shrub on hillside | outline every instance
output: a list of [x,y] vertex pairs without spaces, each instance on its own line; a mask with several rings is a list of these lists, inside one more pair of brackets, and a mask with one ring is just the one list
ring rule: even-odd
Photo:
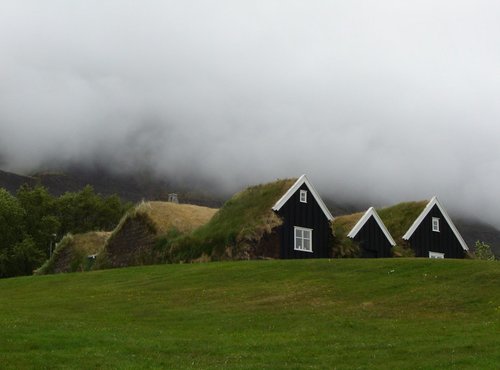
[[475,244],[475,251],[474,255],[476,259],[485,260],[495,260],[495,256],[491,250],[491,246],[484,242],[478,240]]

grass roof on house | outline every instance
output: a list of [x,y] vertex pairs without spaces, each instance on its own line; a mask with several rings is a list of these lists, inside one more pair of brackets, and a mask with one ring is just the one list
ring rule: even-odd
[[181,233],[185,233],[190,232],[199,227],[207,223],[214,215],[217,211],[217,209],[188,204],[179,204],[170,202],[153,201],[149,202],[142,202],[137,207],[137,211],[146,213],[156,227],[158,235],[165,234],[174,228]]
[[179,204],[170,202],[154,201],[147,202],[143,201],[138,204],[124,215],[119,223],[112,233],[111,237],[113,237],[122,230],[125,224],[132,220],[140,218],[144,220],[148,225],[152,234],[157,235],[161,235],[167,233],[175,228],[179,233],[188,233],[208,222],[218,210],[216,209],[188,204]]
[[161,263],[165,261],[164,254],[161,250],[157,250],[155,246],[163,237],[176,238],[192,231],[207,223],[217,211],[217,209],[187,204],[180,204],[168,202],[153,201],[149,202],[142,202],[127,212],[106,242],[104,253],[98,257],[97,268],[120,267],[135,265]]
[[[126,259],[131,249],[135,251],[141,249],[142,245],[152,240],[154,242],[159,236],[175,230],[176,236],[188,233],[208,222],[217,211],[216,209],[186,204],[180,204],[156,201],[142,202],[127,212],[115,229],[111,232],[100,232],[95,231],[82,234],[66,235],[58,244],[51,259],[46,262],[36,273],[40,274],[79,271],[105,267],[110,254],[110,245],[114,245],[111,254],[116,253],[118,258]],[[98,263],[94,266],[92,261],[88,259],[88,255],[98,255]]]
[[425,208],[429,201],[427,200],[423,200],[421,201],[405,202],[397,204],[393,206],[380,209],[376,209],[383,222],[398,245],[402,241],[402,237]]
[[66,234],[56,246],[54,252],[48,261],[34,273],[37,274],[45,274],[67,272],[84,271],[90,269],[91,265],[88,259],[88,255],[95,255],[101,253],[107,240],[112,232],[94,231],[80,234]]
[[282,222],[271,208],[296,181],[296,179],[284,179],[273,182],[249,187],[245,190],[236,194],[229,200],[222,207],[209,222],[197,229],[191,234],[173,242],[170,252],[172,260],[192,260],[204,256],[211,259],[219,259],[225,254],[234,255],[238,253],[248,245],[259,241],[266,232],[268,233]]
[[[398,245],[402,244],[402,237],[411,226],[412,224],[424,209],[428,202],[426,199],[422,201],[404,202],[388,207],[376,209],[377,212],[392,236]],[[364,214],[364,212],[357,212],[359,213],[335,217],[333,224],[333,231],[337,239],[341,243],[351,243],[347,236],[350,231]]]

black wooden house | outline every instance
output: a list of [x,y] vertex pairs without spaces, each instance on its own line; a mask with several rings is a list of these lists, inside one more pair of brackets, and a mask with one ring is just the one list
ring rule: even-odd
[[402,238],[408,242],[415,253],[416,257],[443,258],[464,258],[466,253],[469,249],[467,245],[447,213],[436,197],[433,197],[429,202],[409,229]]
[[351,230],[347,236],[357,242],[360,248],[360,256],[364,258],[386,258],[392,256],[391,248],[396,245],[394,240],[376,211],[373,207],[370,207]]
[[331,223],[333,217],[317,192],[305,175],[302,175],[274,205],[272,208],[283,221],[279,231],[280,235],[280,258],[288,259],[297,258],[326,258],[330,256],[330,250],[332,234],[331,227]]

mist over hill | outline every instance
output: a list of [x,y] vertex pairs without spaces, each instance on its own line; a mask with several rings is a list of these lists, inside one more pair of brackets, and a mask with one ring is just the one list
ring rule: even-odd
[[[96,163],[119,175],[119,183],[132,179],[123,193],[135,199],[143,191],[148,196],[158,196],[143,180],[148,172],[161,179],[188,185],[200,183],[195,190],[228,195],[251,184],[307,173],[321,194],[350,203],[388,205],[411,199],[429,199],[436,194],[450,212],[467,215],[500,228],[500,197],[496,196],[500,176],[497,149],[500,138],[500,83],[499,2],[489,0],[400,2],[381,0],[375,2],[295,1],[168,1],[125,2],[117,0],[71,2],[2,0],[0,4],[0,168],[17,173],[32,173],[42,168],[64,168],[73,162],[91,167]],[[43,180],[53,188],[73,185],[70,180],[45,176]],[[94,179],[97,188],[102,179]]]
[[41,185],[48,189],[52,195],[58,196],[68,192],[77,192],[87,185],[91,185],[97,193],[106,196],[116,194],[125,201],[138,202],[142,200],[168,200],[168,193],[177,193],[181,202],[215,207],[219,207],[225,198],[223,193],[215,191],[208,184],[198,181],[171,181],[155,176],[151,171],[139,171],[126,174],[113,172],[103,167],[90,167],[83,165],[73,165],[55,170],[36,171],[28,175],[22,175],[0,170],[0,186],[13,193],[23,184],[27,184],[31,186]]

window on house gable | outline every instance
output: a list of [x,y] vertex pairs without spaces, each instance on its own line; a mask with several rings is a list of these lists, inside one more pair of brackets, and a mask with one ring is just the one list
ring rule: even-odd
[[429,251],[429,258],[434,259],[444,259],[444,253],[435,252]]
[[307,203],[307,190],[300,190],[300,202],[305,203]]
[[433,217],[432,220],[432,231],[437,232],[439,232],[440,231],[439,224],[440,219],[435,217]]
[[312,229],[305,228],[296,226],[294,229],[295,236],[294,249],[296,250],[308,252],[312,252]]

